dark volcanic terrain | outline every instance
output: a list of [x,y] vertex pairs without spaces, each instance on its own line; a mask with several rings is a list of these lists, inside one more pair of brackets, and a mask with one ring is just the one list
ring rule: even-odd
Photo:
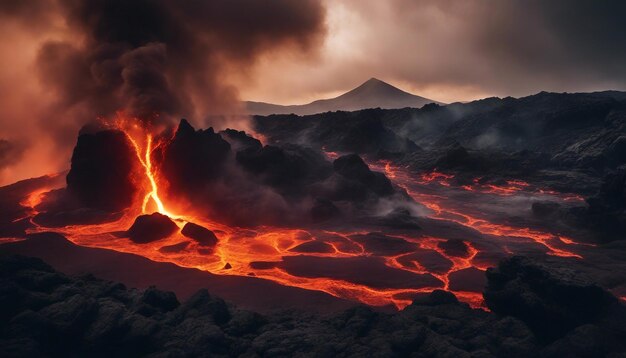
[[[322,113],[307,116],[279,115],[253,117],[255,135],[235,130],[196,129],[186,120],[157,134],[120,123],[84,127],[79,136],[69,172],[21,181],[0,189],[1,355],[67,355],[282,356],[286,355],[475,356],[601,356],[623,354],[626,328],[623,301],[626,297],[626,94],[617,91],[584,94],[541,93],[523,98],[493,98],[462,104]],[[62,343],[78,337],[76,345]]]
[[519,257],[504,260],[497,268],[489,271],[485,296],[492,313],[472,309],[450,293],[438,290],[421,296],[399,313],[382,313],[365,306],[358,306],[336,314],[319,316],[300,312],[286,311],[265,315],[239,309],[201,289],[181,303],[173,293],[151,287],[144,290],[129,289],[123,284],[101,280],[90,275],[72,277],[57,272],[40,260],[18,256],[2,256],[0,260],[1,299],[0,353],[3,357],[18,356],[126,356],[153,355],[182,356],[373,356],[462,357],[515,356],[570,357],[615,355],[626,350],[626,308],[607,292],[583,279]]

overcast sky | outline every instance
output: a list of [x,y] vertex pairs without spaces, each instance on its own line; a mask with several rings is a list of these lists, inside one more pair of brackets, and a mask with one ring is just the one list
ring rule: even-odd
[[80,126],[97,118],[108,118],[121,109],[148,120],[152,113],[171,123],[185,117],[200,126],[239,127],[241,123],[207,122],[207,114],[241,110],[239,99],[295,104],[339,95],[373,76],[421,96],[443,102],[466,101],[492,96],[523,96],[542,91],[574,92],[611,89],[626,90],[626,1],[528,0],[205,0],[1,0],[0,5],[0,109],[0,184],[67,168]]
[[332,96],[352,88],[371,77],[376,77],[419,95],[446,102],[471,100],[491,96],[522,96],[542,91],[589,91],[607,89],[626,89],[626,1],[576,1],[568,0],[546,1],[515,1],[477,0],[459,1],[437,0],[428,1],[400,0],[325,0],[327,35],[316,56],[309,54],[303,56],[280,54],[263,56],[252,77],[237,82],[242,98],[289,104],[306,102],[321,97]]

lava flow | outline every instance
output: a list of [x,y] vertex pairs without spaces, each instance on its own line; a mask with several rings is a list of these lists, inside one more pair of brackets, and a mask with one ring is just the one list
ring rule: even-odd
[[[138,128],[118,124],[114,127],[124,132],[136,154],[140,192],[121,218],[111,222],[89,225],[70,225],[55,229],[77,245],[101,248],[140,255],[157,262],[171,262],[183,267],[191,267],[221,275],[253,276],[274,281],[282,285],[326,292],[335,296],[376,306],[393,305],[399,308],[409,305],[416,294],[437,289],[451,290],[462,300],[477,308],[482,305],[481,285],[472,290],[463,285],[468,275],[483,278],[482,272],[497,261],[478,260],[484,249],[475,242],[461,241],[461,253],[452,253],[444,248],[448,240],[444,237],[401,234],[370,233],[366,231],[340,231],[293,229],[263,226],[252,229],[228,226],[168,201],[166,181],[153,161],[153,153],[168,144],[167,140],[158,139]],[[446,188],[450,187],[451,174],[433,173],[414,179],[409,172],[393,166],[390,162],[385,162],[381,168],[395,184],[405,188],[414,199],[432,210],[434,218],[455,222],[474,229],[491,238],[498,237],[501,253],[510,253],[508,241],[525,240],[546,249],[547,253],[560,256],[581,257],[567,248],[574,245],[572,240],[528,228],[518,228],[493,223],[451,208],[435,195],[418,191],[433,180]],[[151,214],[153,210],[173,219],[180,230],[164,239],[141,244],[131,241],[123,234],[140,214]],[[183,235],[181,230],[188,221],[212,230],[219,239],[215,247],[207,248]],[[35,191],[21,204],[29,209],[29,215],[34,216],[43,191]],[[401,248],[396,252],[387,252],[371,245],[372,241],[392,242]],[[50,229],[37,225],[30,232],[44,232]],[[512,183],[517,188],[526,188],[521,182]],[[373,162],[372,167],[379,168],[379,164]]]
[[[406,190],[409,195],[419,203],[425,206],[434,213],[433,218],[448,220],[475,229],[481,233],[498,237],[517,237],[532,240],[548,249],[547,253],[555,256],[583,258],[578,254],[565,248],[558,248],[559,244],[576,245],[575,241],[563,236],[523,227],[517,227],[494,223],[486,219],[467,214],[447,205],[441,196],[421,192],[417,186],[434,182],[446,187],[450,187],[450,180],[455,176],[436,172],[421,175],[421,181],[414,181],[408,172],[400,168],[392,166],[386,161],[381,164],[374,163],[372,166],[376,168],[383,168],[388,176],[395,178],[395,183]],[[501,187],[493,185],[482,185],[483,191],[491,194],[509,196],[530,186],[530,184],[520,181],[509,181],[507,187]],[[573,195],[564,195],[554,191],[540,190],[541,194],[548,195],[552,194],[564,200],[569,200]],[[474,192],[478,191],[475,187],[461,186],[461,189]],[[478,183],[478,178],[473,182]]]

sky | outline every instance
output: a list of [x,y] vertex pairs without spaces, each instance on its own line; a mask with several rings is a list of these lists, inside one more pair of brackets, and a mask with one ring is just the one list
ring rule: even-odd
[[241,98],[284,104],[297,104],[334,96],[355,87],[371,77],[376,77],[416,94],[443,102],[466,101],[492,96],[523,96],[543,91],[569,92],[611,89],[626,89],[626,68],[623,64],[626,57],[626,3],[618,1],[515,1],[476,0],[458,1],[441,0],[423,1],[401,0],[380,1],[370,0],[323,1],[326,10],[327,35],[316,56],[300,57],[269,54],[261,58],[251,82],[240,81]]
[[139,118],[149,126],[167,123],[186,117],[199,126],[246,127],[246,122],[234,122],[228,117],[217,123],[210,114],[241,111],[241,99],[286,104],[298,104],[342,94],[374,76],[412,93],[443,102],[467,101],[492,96],[524,96],[542,91],[575,92],[611,89],[626,90],[626,20],[626,2],[614,0],[599,1],[559,0],[385,0],[210,0],[4,0],[0,2],[0,108],[0,184],[66,169],[80,127],[97,118],[112,118],[120,111]]

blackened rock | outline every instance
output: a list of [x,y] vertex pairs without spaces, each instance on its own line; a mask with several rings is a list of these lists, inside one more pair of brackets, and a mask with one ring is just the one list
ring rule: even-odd
[[372,172],[358,154],[350,154],[337,158],[333,163],[333,167],[336,172],[344,177],[361,183],[365,185],[372,191],[381,196],[387,196],[393,194],[394,190],[389,179],[384,174],[376,172]]
[[82,206],[110,211],[118,211],[130,206],[137,190],[130,177],[137,166],[136,156],[129,141],[123,132],[114,130],[107,130],[91,134],[81,134],[72,155],[70,171],[67,176],[67,191],[73,198],[77,199]]
[[186,120],[182,119],[173,140],[166,146],[163,156],[161,165],[163,173],[167,178],[174,190],[179,192],[192,193],[203,186],[221,176],[223,165],[227,159],[230,152],[230,144],[211,128],[196,131]]
[[[604,241],[623,240],[625,236],[626,228],[626,166],[621,166],[614,171],[606,175],[599,191],[596,195],[586,199],[588,206],[587,212],[579,216],[577,222],[580,225],[590,228],[598,233],[600,239]],[[578,214],[573,209],[570,209],[570,213]]]
[[335,327],[353,336],[362,337],[366,335],[371,329],[378,315],[378,314],[369,307],[365,306],[357,306],[347,310],[337,318],[334,323]]
[[542,357],[604,357],[612,351],[611,346],[613,345],[610,338],[606,336],[602,329],[598,326],[587,324],[576,328],[564,337],[548,345],[542,352]]
[[371,172],[369,168],[365,162],[356,154],[351,154],[338,157],[333,163],[334,170],[338,173],[348,178],[356,179],[363,178],[367,178]]
[[599,194],[596,196],[602,201],[602,205],[609,209],[622,209],[626,208],[626,166],[622,166],[615,171],[607,175],[604,179]]
[[488,282],[484,292],[485,301],[490,310],[501,315],[508,315],[516,317],[528,324],[540,341],[545,342],[550,342],[563,336],[576,327],[602,320],[609,312],[619,306],[618,300],[607,291],[593,283],[582,278],[578,272],[570,271],[563,269],[555,269],[549,270],[545,267],[524,257],[517,256],[501,261],[497,268],[491,268],[486,271]]
[[250,148],[256,150],[260,150],[262,147],[262,143],[257,139],[244,132],[246,131],[240,131],[233,129],[229,128],[218,133],[231,145],[231,148],[235,151],[237,151]]
[[433,306],[447,304],[455,304],[459,303],[457,298],[452,292],[437,289],[426,295],[419,295],[413,300],[412,305],[417,306],[422,305],[429,306]]
[[162,291],[157,289],[153,286],[151,286],[144,291],[141,300],[142,302],[151,306],[157,309],[162,312],[168,312],[180,306],[180,304],[176,297],[175,293],[168,291]]
[[176,310],[179,319],[194,317],[210,316],[216,324],[221,325],[227,323],[231,318],[231,313],[226,303],[221,299],[216,297],[212,297],[206,289],[200,289]]
[[467,244],[463,241],[458,239],[449,239],[438,243],[438,247],[444,250],[447,255],[458,257],[468,257],[469,253]]
[[613,141],[610,146],[606,149],[607,153],[607,157],[614,163],[618,165],[626,163],[626,136],[622,135]]
[[245,311],[237,311],[233,316],[231,320],[229,321],[225,330],[228,333],[235,336],[241,336],[245,334],[253,333],[257,331],[264,325],[268,323],[267,319],[261,315],[255,312]]
[[149,215],[141,215],[136,218],[135,221],[127,233],[129,237],[133,242],[140,243],[148,243],[168,237],[178,230],[178,226],[168,217],[157,212]]
[[301,185],[314,182],[318,180],[326,178],[331,172],[330,165],[320,153],[316,152],[309,148],[305,148],[295,145],[286,145],[282,147],[271,146],[269,145],[260,149],[250,148],[238,152],[236,156],[237,163],[243,167],[246,171],[259,176],[262,181],[269,185],[284,191],[302,190]]
[[441,155],[437,160],[435,166],[439,168],[444,168],[448,169],[466,166],[470,160],[469,161],[470,156],[467,150],[456,141],[452,141],[442,149],[443,153]]
[[181,242],[176,244],[164,246],[159,249],[159,252],[164,253],[175,253],[180,252],[187,248],[189,244],[188,240],[187,242]]
[[212,231],[194,223],[189,222],[186,223],[181,232],[183,235],[192,239],[199,243],[200,246],[205,247],[212,247],[216,245],[218,241],[218,239]]
[[14,276],[18,272],[25,270],[34,270],[52,273],[54,269],[39,258],[20,256],[22,255],[13,255],[4,257],[0,261],[0,278],[9,278]]
[[291,251],[301,253],[334,253],[335,251],[334,247],[329,244],[328,243],[316,240],[305,242],[294,247],[288,250]]
[[96,301],[92,298],[85,297],[77,294],[66,300],[52,304],[39,311],[41,315],[54,323],[55,329],[64,334],[78,334],[84,330],[97,316],[97,308]]
[[121,303],[109,298],[99,300],[98,305],[98,311],[97,316],[85,333],[85,340],[90,342],[93,345],[107,345],[122,335],[127,328],[124,320],[125,310],[126,307]]

